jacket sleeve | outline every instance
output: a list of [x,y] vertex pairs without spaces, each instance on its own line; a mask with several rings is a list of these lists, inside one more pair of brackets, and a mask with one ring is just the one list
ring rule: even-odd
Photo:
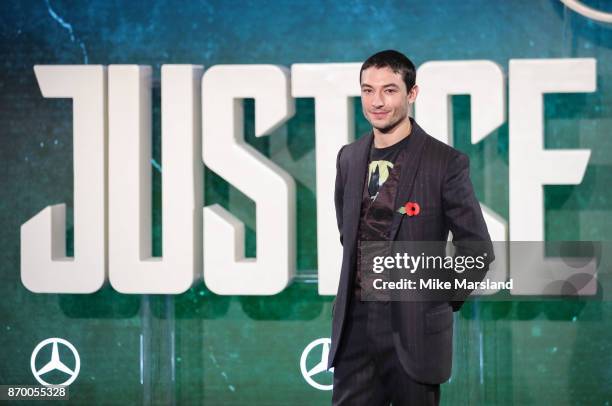
[[[445,219],[453,236],[453,243],[455,247],[455,256],[484,256],[485,267],[480,271],[471,270],[463,272],[462,277],[467,277],[469,281],[481,281],[485,276],[490,264],[495,258],[492,244],[479,202],[475,194],[469,174],[469,156],[456,150],[448,165],[442,189],[442,197]],[[471,290],[462,289],[455,292],[451,305],[454,311],[459,310],[471,292]]]
[[342,175],[341,170],[340,159],[342,151],[346,145],[341,147],[337,155],[336,168],[335,189],[334,194],[335,208],[341,244],[343,244],[343,235],[342,231],[343,217],[343,203],[344,183],[344,179]]

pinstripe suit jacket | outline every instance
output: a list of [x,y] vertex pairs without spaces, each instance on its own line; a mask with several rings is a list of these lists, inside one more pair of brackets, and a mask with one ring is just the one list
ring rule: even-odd
[[[429,135],[410,117],[413,128],[410,136],[414,137],[408,145],[410,150],[402,163],[399,183],[395,201],[395,209],[410,200],[418,202],[421,207],[421,214],[408,218],[396,211],[391,225],[390,240],[407,241],[447,241],[450,229],[453,235],[453,243],[457,245],[462,241],[484,241],[490,263],[495,259],[489,234],[469,176],[469,157]],[[434,384],[445,382],[450,377],[452,365],[453,311],[458,311],[464,301],[447,302],[391,302],[391,312],[394,345],[400,361],[407,373],[417,381]],[[339,286],[333,309],[331,348],[328,359],[328,369],[334,365],[356,270],[357,241],[365,173],[373,136],[372,132],[343,147],[338,151],[335,187],[335,202],[337,221],[344,252]]]

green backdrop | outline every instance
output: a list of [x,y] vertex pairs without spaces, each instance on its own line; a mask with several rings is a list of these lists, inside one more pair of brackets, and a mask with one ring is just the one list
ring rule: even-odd
[[[315,389],[305,382],[299,367],[302,351],[313,340],[331,335],[331,298],[317,295],[314,127],[314,100],[297,99],[295,117],[269,137],[254,138],[253,101],[245,101],[245,132],[248,142],[295,177],[297,188],[297,278],[283,293],[269,297],[216,296],[201,282],[180,296],[133,296],[120,294],[107,287],[92,295],[32,294],[20,282],[19,231],[22,224],[47,205],[67,203],[68,255],[72,255],[72,116],[70,100],[42,98],[31,67],[36,64],[100,64],[123,63],[152,65],[157,80],[162,63],[216,64],[358,62],[378,50],[392,47],[405,53],[418,65],[431,60],[486,59],[496,61],[507,72],[509,58],[597,58],[597,92],[545,96],[545,135],[547,148],[588,148],[593,152],[582,185],[545,187],[546,238],[550,240],[612,240],[612,136],[612,27],[575,14],[554,0],[497,2],[483,0],[422,2],[379,1],[311,2],[154,2],[7,1],[0,3],[0,256],[0,384],[37,384],[30,370],[30,357],[35,346],[46,337],[63,337],[80,351],[81,374],[71,386],[71,403],[313,405],[330,404],[331,392]],[[535,297],[513,302],[470,302],[456,315],[453,378],[441,388],[443,405],[469,404],[608,404],[612,401],[612,307],[609,302],[573,299],[545,301]],[[506,123],[476,146],[469,143],[470,97],[453,97],[455,146],[471,156],[471,177],[480,201],[508,219],[508,128]],[[220,203],[247,225],[246,255],[255,254],[255,203],[208,169],[205,175],[205,204]],[[154,217],[154,254],[160,255],[160,107],[158,79],[154,90],[154,150],[152,158]],[[369,130],[355,98],[356,137]],[[601,10],[612,11],[609,1],[584,2]],[[317,382],[331,384],[331,372],[317,375]],[[314,355],[307,359],[310,366],[317,361]]]

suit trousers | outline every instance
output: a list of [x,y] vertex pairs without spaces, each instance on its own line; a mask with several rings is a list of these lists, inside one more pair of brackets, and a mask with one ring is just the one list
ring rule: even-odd
[[399,361],[394,346],[391,325],[391,301],[362,301],[353,294],[349,303],[345,328],[341,340],[334,369],[332,402],[333,406],[348,405],[354,406],[363,405],[372,406],[383,405],[404,406],[439,405],[440,397],[440,385],[434,385],[417,382],[406,373]]

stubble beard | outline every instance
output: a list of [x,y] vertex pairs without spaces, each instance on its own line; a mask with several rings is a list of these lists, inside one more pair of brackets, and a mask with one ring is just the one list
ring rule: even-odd
[[371,125],[381,133],[389,133],[397,127],[407,118],[408,114],[407,112],[404,116],[399,117],[394,121],[385,126],[381,127],[378,127],[371,122],[373,121],[370,121]]

